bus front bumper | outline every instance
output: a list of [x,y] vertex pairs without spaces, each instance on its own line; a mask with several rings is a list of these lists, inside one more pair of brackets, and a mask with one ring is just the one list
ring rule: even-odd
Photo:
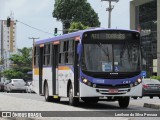
[[134,96],[141,97],[142,95],[142,84],[140,84],[134,87],[122,88],[117,88],[113,89],[112,87],[112,89],[106,88],[94,88],[86,85],[82,83],[80,83],[80,97],[112,97],[116,96],[114,97],[127,96]]

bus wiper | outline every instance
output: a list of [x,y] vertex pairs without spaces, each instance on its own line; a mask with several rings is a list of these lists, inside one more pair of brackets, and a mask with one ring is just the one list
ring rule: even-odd
[[100,47],[105,54],[108,58],[108,63],[110,61],[109,58],[109,51],[107,46],[107,53],[104,47],[101,42],[97,41],[98,43],[99,44],[95,44],[99,47]]

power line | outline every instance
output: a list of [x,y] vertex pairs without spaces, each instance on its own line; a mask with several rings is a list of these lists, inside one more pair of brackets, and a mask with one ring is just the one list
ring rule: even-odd
[[31,26],[18,20],[15,21],[18,22],[24,25],[36,30],[50,35],[53,35],[53,33],[50,33],[37,28]]

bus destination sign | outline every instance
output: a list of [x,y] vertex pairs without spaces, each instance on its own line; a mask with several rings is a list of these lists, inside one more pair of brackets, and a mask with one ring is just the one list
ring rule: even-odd
[[125,40],[126,38],[126,34],[118,33],[93,33],[95,34],[91,34],[91,39],[112,39],[121,40]]

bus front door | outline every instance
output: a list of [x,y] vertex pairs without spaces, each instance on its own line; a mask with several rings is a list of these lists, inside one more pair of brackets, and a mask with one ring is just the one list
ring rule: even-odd
[[39,94],[42,94],[42,81],[43,67],[43,48],[44,50],[43,46],[41,47],[40,48],[39,61]]
[[79,57],[77,53],[77,49],[79,41],[75,41],[75,48],[74,52],[75,50],[74,55],[74,96],[78,96],[79,88],[79,68],[78,57]]
[[58,92],[56,88],[57,88],[57,86],[56,83],[57,85],[56,79],[57,75],[56,77],[57,73],[56,75],[56,69],[58,66],[58,45],[53,45],[52,50],[53,51],[52,54],[52,85],[53,95],[59,94],[58,93]]

